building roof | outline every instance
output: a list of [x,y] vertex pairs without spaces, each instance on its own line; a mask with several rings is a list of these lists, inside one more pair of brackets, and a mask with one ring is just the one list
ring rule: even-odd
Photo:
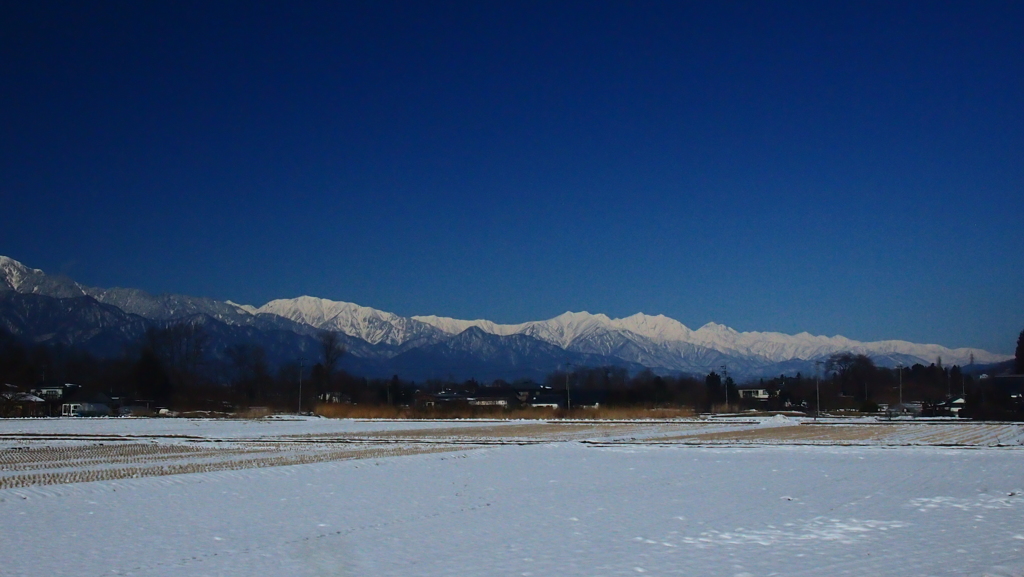
[[2,393],[0,396],[5,399],[16,402],[20,402],[43,403],[45,400],[35,395],[28,393]]

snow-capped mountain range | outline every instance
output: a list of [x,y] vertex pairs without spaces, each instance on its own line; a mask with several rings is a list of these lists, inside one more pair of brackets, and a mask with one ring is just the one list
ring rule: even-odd
[[[453,359],[468,366],[489,355],[513,364],[530,364],[532,355],[544,350],[546,367],[561,349],[569,362],[587,364],[613,363],[634,369],[645,367],[658,371],[701,374],[726,365],[734,375],[747,377],[813,370],[813,363],[839,351],[870,355],[880,365],[931,363],[941,357],[944,364],[995,363],[1010,358],[978,349],[953,349],[933,344],[918,344],[899,340],[860,342],[840,336],[791,335],[771,332],[740,332],[713,322],[694,330],[667,316],[638,313],[621,319],[584,312],[567,312],[551,319],[514,324],[499,324],[486,320],[464,320],[434,316],[405,317],[359,305],[308,296],[274,300],[259,307],[184,295],[151,295],[138,289],[102,289],[83,286],[67,278],[52,276],[0,255],[0,293],[5,291],[63,299],[87,297],[150,321],[168,321],[202,316],[226,325],[262,331],[287,331],[307,337],[320,330],[338,331],[349,337],[350,355],[369,361],[393,360],[397,365],[405,365],[411,357],[428,366],[431,358],[447,357],[445,369],[454,372]],[[451,352],[452,346],[460,349],[458,356]],[[495,352],[508,347],[507,354]]]
[[394,346],[429,344],[442,340],[445,334],[431,325],[417,320],[354,304],[307,296],[297,298],[274,300],[258,308],[240,307],[254,315],[274,315],[321,330],[337,331],[366,341],[375,345],[381,343]]

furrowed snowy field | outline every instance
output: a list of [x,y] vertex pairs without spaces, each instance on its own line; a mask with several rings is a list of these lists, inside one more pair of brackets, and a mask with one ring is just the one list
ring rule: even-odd
[[221,420],[155,419],[61,419],[0,420],[0,575],[266,575],[517,575],[894,575],[1024,575],[1024,427],[1012,424],[810,421],[778,419],[642,422],[398,422],[313,419]]

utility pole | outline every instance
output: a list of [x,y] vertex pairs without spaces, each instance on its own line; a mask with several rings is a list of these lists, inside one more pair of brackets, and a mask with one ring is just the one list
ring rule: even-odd
[[569,381],[570,375],[569,371],[569,367],[573,366],[571,363],[567,363],[566,378],[566,382],[565,389],[566,387],[567,407],[567,411],[571,410],[571,397]]
[[300,368],[298,378],[298,390],[299,394],[298,399],[298,412],[301,416],[302,410],[302,376],[305,358],[306,357],[300,357]]
[[723,371],[723,381],[725,388],[726,399],[727,411],[730,410],[729,386],[728,383],[728,373],[727,364],[723,364],[721,367]]
[[820,412],[820,367],[823,361],[813,361],[816,369],[816,410],[814,420],[816,421]]
[[[965,375],[963,371],[961,371],[962,396],[966,401],[965,380]],[[973,351],[969,354],[969,366],[973,366],[975,361]]]
[[899,372],[899,397],[900,409],[902,412],[903,406],[902,408],[903,403],[902,384],[902,370],[903,366],[902,363],[898,363],[897,367]]
[[952,396],[952,388],[951,390],[952,385],[951,381],[949,377],[949,372],[947,369],[946,373],[947,389],[947,399],[950,399]]

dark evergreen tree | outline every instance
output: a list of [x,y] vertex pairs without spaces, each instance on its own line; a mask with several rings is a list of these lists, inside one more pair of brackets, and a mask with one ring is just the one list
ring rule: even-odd
[[1024,330],[1022,330],[1018,338],[1015,353],[1015,374],[1024,374]]
[[243,394],[250,403],[263,399],[271,387],[271,379],[264,349],[258,345],[246,344],[237,344],[229,347],[225,352],[227,356],[231,361],[235,374],[234,384],[237,391]]
[[173,386],[159,357],[150,347],[143,349],[134,367],[134,380],[138,386],[134,396],[166,405],[170,401],[174,391]]
[[705,383],[707,391],[707,399],[709,404],[719,403],[724,401],[724,393],[722,385],[722,380],[720,375],[713,371],[705,377]]

